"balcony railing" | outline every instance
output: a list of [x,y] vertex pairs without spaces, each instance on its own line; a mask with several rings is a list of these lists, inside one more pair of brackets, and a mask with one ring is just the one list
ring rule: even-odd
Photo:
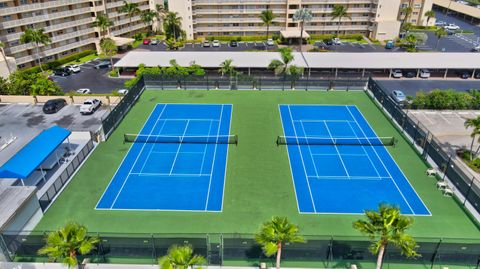
[[[216,8],[214,9],[197,9],[193,10],[193,14],[195,15],[200,14],[259,14],[264,10],[263,8],[249,9],[232,9]],[[285,13],[286,9],[269,9],[271,10],[276,14],[281,13]]]
[[55,1],[51,1],[47,2],[30,4],[12,7],[9,7],[0,9],[0,16],[33,11],[40,10],[44,10],[50,8],[58,7],[61,6],[77,4],[82,3],[89,3],[89,1],[83,0],[57,0]]
[[[236,27],[232,26],[226,27],[221,26],[219,27],[196,27],[194,28],[194,32],[198,33],[199,32],[251,32],[253,31],[262,32],[266,31],[266,27],[247,27],[249,26],[241,27]],[[277,27],[270,27],[269,31],[280,31],[284,29],[284,27],[280,27],[276,26]]]
[[[214,17],[210,18],[197,18],[193,20],[193,23],[204,23],[208,24],[215,23],[262,23],[261,19],[256,17],[251,18],[247,17],[224,18],[217,18]],[[274,23],[285,23],[286,19],[285,16],[275,17]]]
[[[90,44],[94,44],[97,39],[92,37],[87,39],[72,43],[56,48],[53,48],[46,51],[40,53],[42,58],[48,56],[54,55],[65,51],[81,47]],[[16,59],[17,64],[21,64],[35,60],[35,55],[30,55],[19,58]]]
[[192,1],[194,5],[216,5],[235,4],[283,4],[287,5],[287,0],[194,0]]
[[143,23],[141,24],[134,25],[130,27],[126,27],[122,29],[116,30],[111,32],[112,35],[117,36],[133,31],[144,28],[146,27]]
[[[118,1],[109,3],[106,4],[107,8],[114,8],[119,7],[124,5],[123,1]],[[130,3],[139,3],[144,2],[148,3],[148,0],[129,0]]]
[[86,7],[88,8],[83,8],[71,10],[60,12],[47,14],[35,16],[28,18],[21,19],[17,20],[13,20],[0,23],[0,25],[4,28],[8,28],[15,27],[28,24],[32,24],[45,21],[48,20],[52,20],[61,18],[66,17],[73,16],[86,13],[90,13],[90,7]]

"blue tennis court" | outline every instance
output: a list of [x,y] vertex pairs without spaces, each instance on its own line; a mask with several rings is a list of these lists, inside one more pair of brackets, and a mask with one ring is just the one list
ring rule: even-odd
[[[286,141],[298,207],[300,213],[357,214],[363,213],[365,210],[376,209],[380,203],[386,203],[398,206],[403,214],[416,215],[430,215],[429,211],[411,185],[392,157],[356,106],[289,105],[280,105],[279,107]],[[358,140],[358,144],[350,143]]]
[[232,105],[222,104],[157,104],[139,134],[133,135],[134,141],[130,149],[97,205],[96,209],[123,210],[139,210],[222,211],[224,187],[230,128]]

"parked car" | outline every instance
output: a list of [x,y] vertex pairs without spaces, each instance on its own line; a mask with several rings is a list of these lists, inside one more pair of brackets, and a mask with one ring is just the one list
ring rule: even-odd
[[220,42],[218,40],[214,40],[212,43],[212,47],[220,47]]
[[395,78],[399,78],[403,77],[403,74],[401,70],[397,69],[395,70],[393,70],[392,73],[392,77]]
[[472,50],[472,51],[476,52],[480,52],[480,45],[475,46]]
[[150,45],[158,45],[159,43],[160,42],[156,39],[152,39],[154,40],[151,40]]
[[273,39],[267,39],[267,43],[266,41],[267,46],[274,46],[275,45]]
[[204,40],[202,44],[203,47],[210,47],[210,42],[208,40]]
[[393,49],[394,47],[394,42],[392,41],[387,41],[386,46],[385,44],[385,49]]
[[144,39],[143,41],[143,45],[149,45],[151,42],[151,40],[149,39]]
[[416,72],[412,70],[405,70],[403,73],[403,77],[408,78],[412,78],[416,77]]
[[455,72],[459,78],[466,79],[470,78],[471,77],[471,73],[468,71],[459,70]]
[[58,76],[62,76],[63,77],[71,75],[71,71],[67,68],[61,67],[54,70],[54,75]]
[[477,71],[474,76],[475,79],[480,79],[480,71]]
[[421,69],[419,74],[420,78],[429,78],[430,76],[430,71],[426,69]]
[[333,45],[333,41],[331,39],[328,39],[324,40],[324,43],[328,46],[332,46]]
[[120,89],[119,91],[118,89],[118,94],[121,95],[126,95],[128,93],[128,89]]
[[237,41],[233,40],[231,40],[229,46],[232,47],[237,47],[238,45]]
[[84,102],[80,107],[80,112],[82,115],[91,114],[95,112],[100,107],[102,103],[100,100],[96,99],[88,99],[84,101]]
[[77,65],[68,65],[64,67],[68,69],[73,73],[77,73],[81,72],[81,70],[79,66]]
[[405,100],[406,102],[406,97],[404,93],[402,91],[398,90],[394,90],[391,94],[391,96],[395,102],[400,103],[404,102]]
[[447,36],[448,35],[453,35],[457,32],[454,30],[453,30],[446,29]]
[[80,88],[82,89],[78,89],[76,92],[76,93],[81,94],[90,94],[91,92],[91,90],[87,88]]
[[110,68],[111,67],[111,63],[108,61],[102,61],[100,62],[93,67],[96,69]]
[[342,45],[343,44],[341,40],[338,38],[334,38],[332,39],[333,43],[333,44],[338,45]]
[[445,25],[444,28],[447,30],[459,30],[460,28],[458,25],[454,24],[447,24],[449,25]]
[[49,100],[43,105],[42,110],[45,114],[52,114],[57,112],[67,105],[67,103],[65,99],[59,98],[57,99],[53,99]]

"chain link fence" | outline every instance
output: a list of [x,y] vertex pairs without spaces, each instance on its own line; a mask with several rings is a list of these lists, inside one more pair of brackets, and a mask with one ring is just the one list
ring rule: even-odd
[[474,175],[467,174],[460,166],[455,156],[447,154],[441,147],[441,142],[430,133],[427,128],[418,121],[413,121],[393,99],[388,96],[387,92],[383,90],[379,84],[370,77],[368,84],[368,88],[371,93],[370,97],[374,98],[374,102],[387,111],[391,119],[400,127],[402,132],[406,134],[411,138],[411,142],[426,161],[429,157],[437,165],[441,173],[447,177],[454,185],[455,189],[459,191],[463,197],[458,197],[463,205],[467,204],[480,215],[480,182],[475,179]]

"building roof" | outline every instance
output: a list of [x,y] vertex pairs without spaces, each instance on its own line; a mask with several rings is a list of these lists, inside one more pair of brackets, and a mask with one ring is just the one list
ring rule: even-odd
[[[280,31],[281,36],[288,39],[289,38],[300,38],[301,36],[301,30],[297,28],[293,28],[289,29]],[[311,36],[305,31],[303,31],[303,35],[302,38],[308,38]]]
[[19,213],[21,208],[25,205],[36,192],[36,187],[32,186],[25,187],[15,186],[0,186],[0,231],[4,230],[15,216],[15,215]]
[[[392,68],[407,69],[418,69],[422,68],[439,69],[480,69],[480,53],[398,53],[394,52],[380,53],[303,53],[293,52],[295,59],[293,64],[301,67],[320,68],[367,69],[388,69]],[[175,59],[180,66],[187,66],[194,63],[206,68],[214,68],[219,67],[222,62],[227,59],[232,59],[234,67],[241,68],[266,68],[272,60],[281,58],[279,52],[213,52],[167,52],[133,51],[124,56],[120,61],[115,64],[115,67],[138,67],[141,63],[149,67],[160,66],[170,66],[170,60]]]
[[58,126],[54,126],[45,130],[33,139],[11,158],[0,168],[0,178],[13,178],[24,179],[31,175],[48,157],[71,133],[70,131]]

